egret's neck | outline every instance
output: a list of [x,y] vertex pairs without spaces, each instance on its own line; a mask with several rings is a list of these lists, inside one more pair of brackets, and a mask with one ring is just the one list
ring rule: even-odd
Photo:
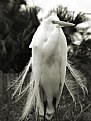
[[45,32],[49,32],[50,31],[53,29],[54,25],[53,23],[49,21],[45,21],[44,23],[43,21],[43,24]]

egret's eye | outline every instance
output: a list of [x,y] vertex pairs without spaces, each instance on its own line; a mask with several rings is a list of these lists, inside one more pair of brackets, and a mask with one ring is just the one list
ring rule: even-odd
[[56,24],[54,23],[56,22],[52,21],[53,24]]

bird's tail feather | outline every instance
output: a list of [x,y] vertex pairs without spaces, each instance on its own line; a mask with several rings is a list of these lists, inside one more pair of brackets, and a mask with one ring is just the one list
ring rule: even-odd
[[73,99],[73,101],[79,101],[79,98],[81,97],[80,93],[82,88],[83,95],[88,94],[87,83],[87,79],[86,78],[80,70],[76,69],[73,65],[68,62],[67,63],[67,71],[68,73],[66,75],[66,79],[65,84],[69,92]]
[[28,94],[25,106],[24,107],[21,118],[20,117],[20,121],[24,120],[27,116],[30,111],[31,111],[33,106],[35,106],[35,96],[38,90],[38,85],[35,85],[35,80],[33,80],[32,76],[32,72],[30,76],[30,81],[27,85],[26,88],[25,86],[23,90],[23,85],[26,77],[28,73],[29,69],[32,64],[32,62],[31,57],[27,65],[23,71],[20,75],[8,89],[13,88],[11,87],[15,87],[15,90],[13,94],[12,93],[12,98],[16,95],[18,95],[18,99],[17,99],[12,103],[14,103],[20,100],[25,93],[28,92]]
[[22,115],[20,119],[20,121],[24,120],[28,115],[30,111],[31,113],[32,108],[37,104],[35,104],[36,100],[35,102],[35,98],[37,91],[37,87],[32,87],[33,90],[31,90],[31,86],[29,92],[26,103],[24,107]]
[[[17,101],[26,93],[29,88],[33,83],[32,78],[31,80],[32,75],[30,75],[30,83],[28,84],[27,85],[25,89],[23,89],[23,85],[26,77],[28,73],[29,69],[32,64],[32,62],[31,57],[27,65],[23,71],[19,76],[18,78],[14,80],[14,83],[7,89],[13,88],[14,86],[15,89],[13,95],[12,93],[12,98],[17,94],[18,94],[18,98]],[[16,101],[15,100],[15,102],[16,102]]]

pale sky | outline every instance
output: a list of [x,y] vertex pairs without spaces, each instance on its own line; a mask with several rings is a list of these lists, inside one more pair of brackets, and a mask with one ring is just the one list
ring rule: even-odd
[[55,5],[62,4],[64,8],[65,7],[68,7],[68,10],[73,11],[79,12],[80,11],[87,13],[91,13],[91,0],[27,0],[28,4],[32,5],[34,5],[32,4],[37,5],[45,9],[49,9],[55,6]]

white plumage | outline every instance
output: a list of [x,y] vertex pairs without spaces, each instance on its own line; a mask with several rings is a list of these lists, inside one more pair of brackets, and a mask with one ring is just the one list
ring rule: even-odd
[[[66,26],[73,26],[75,25],[67,22],[65,22],[59,21],[59,20],[56,14],[54,14],[44,20],[43,21],[38,28],[34,35],[31,43],[29,47],[32,48],[32,57],[29,62],[21,76],[23,76],[22,77],[19,84],[14,93],[13,96],[15,95],[18,90],[19,92],[19,96],[21,93],[21,91],[24,80],[31,64],[32,62],[32,76],[30,80],[30,89],[28,97],[25,105],[21,119],[22,120],[26,117],[31,110],[34,105],[35,107],[35,101],[36,103],[36,114],[37,112],[40,116],[44,116],[44,121],[45,119],[45,118],[49,120],[51,119],[60,100],[64,84],[65,80],[66,71],[67,57],[67,45],[66,38],[61,28],[61,27]],[[31,89],[33,89],[32,92],[31,94]]]
[[58,104],[62,93],[63,87],[65,80],[66,69],[67,57],[67,45],[65,36],[61,28],[58,24],[59,22],[62,26],[62,22],[60,22],[58,18],[56,15],[53,15],[44,20],[38,28],[36,32],[33,37],[32,42],[30,45],[30,46],[32,49],[32,63],[33,79],[35,80],[35,84],[37,87],[36,96],[35,96],[37,101],[36,102],[37,110],[39,113],[39,115],[44,116],[48,119],[51,119],[54,112],[55,112],[55,108],[56,108]]

